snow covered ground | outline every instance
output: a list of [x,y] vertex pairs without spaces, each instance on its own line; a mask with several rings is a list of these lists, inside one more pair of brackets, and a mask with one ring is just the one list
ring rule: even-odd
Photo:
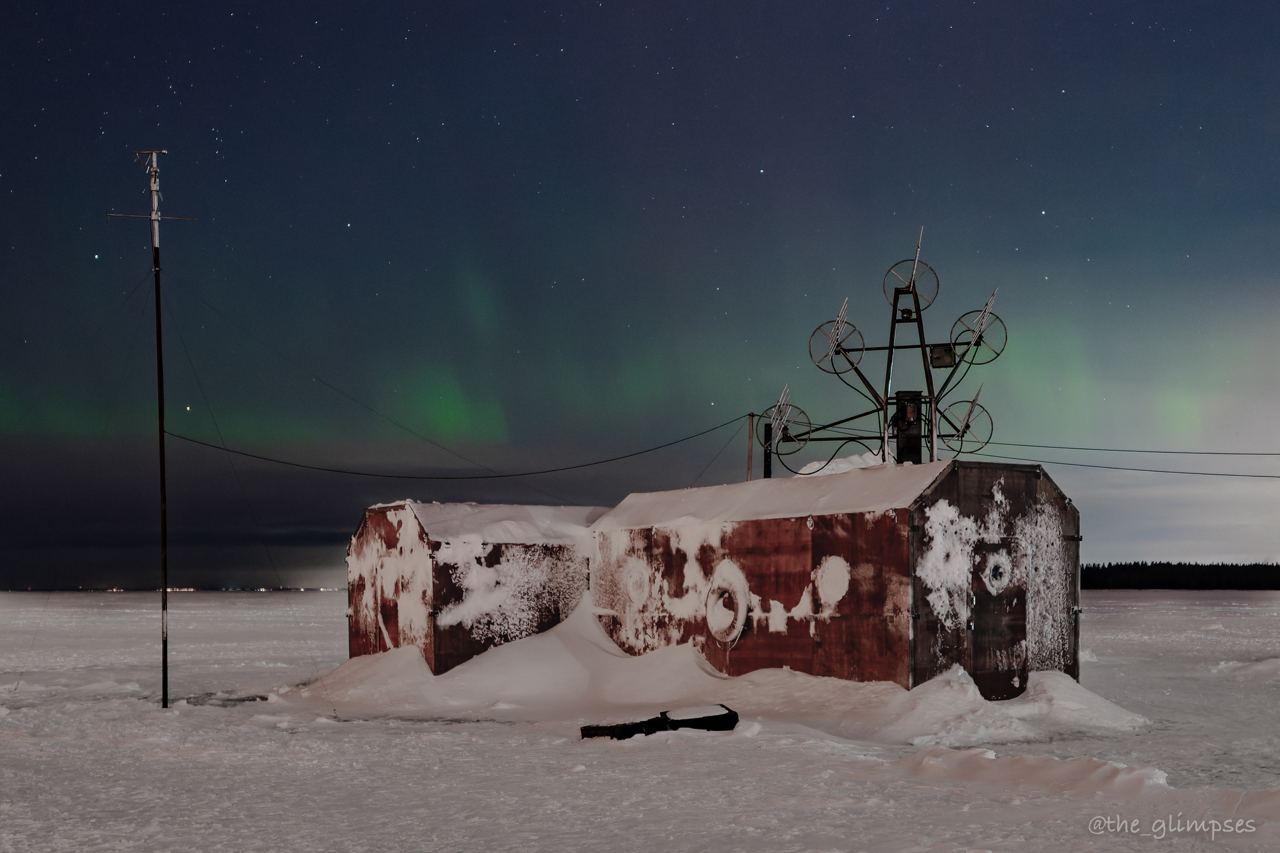
[[[1280,593],[1085,593],[1083,690],[1066,678],[1038,675],[1020,700],[984,702],[959,671],[909,693],[889,684],[858,685],[771,670],[731,681],[708,671],[686,647],[641,658],[619,657],[584,612],[555,631],[500,648],[436,679],[405,649],[345,664],[345,599],[342,593],[176,594],[171,604],[172,710],[158,709],[158,596],[138,594],[0,593],[0,850],[744,850],[759,851],[959,849],[1280,849]],[[743,714],[735,733],[673,732],[623,742],[578,740],[579,723],[638,718],[654,710],[721,701]],[[1186,827],[1198,818],[1255,830],[1239,834]]]

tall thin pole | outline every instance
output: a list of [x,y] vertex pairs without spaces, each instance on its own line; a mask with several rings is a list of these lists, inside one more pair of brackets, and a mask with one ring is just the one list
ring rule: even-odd
[[753,477],[753,448],[755,440],[754,431],[754,425],[755,413],[751,411],[748,415],[747,434],[746,480],[751,481]]
[[148,152],[147,167],[151,205],[150,217],[154,286],[157,399],[157,439],[159,470],[160,534],[161,631],[162,635],[162,708],[169,708],[168,641],[168,585],[167,498],[167,484],[165,442],[165,411],[164,388],[161,271],[159,236],[161,217],[159,207],[160,198],[158,157],[163,151],[153,150]]
[[160,251],[160,223],[162,219],[175,219],[191,221],[189,217],[162,216],[160,209],[159,170],[158,157],[168,152],[163,149],[144,149],[134,152],[138,159],[144,162],[148,177],[148,189],[150,197],[150,210],[149,214],[108,213],[113,218],[147,219],[150,223],[154,285],[157,404],[157,437],[159,469],[161,623],[162,707],[169,708],[168,647],[168,587],[167,484],[165,442],[166,437],[163,356],[163,311]]

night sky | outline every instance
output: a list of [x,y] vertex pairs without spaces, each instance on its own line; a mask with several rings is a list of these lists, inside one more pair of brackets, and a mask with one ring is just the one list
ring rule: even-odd
[[[162,146],[163,212],[199,218],[163,226],[169,429],[201,440],[301,462],[393,472],[509,471],[576,463],[658,444],[770,405],[784,383],[815,422],[850,414],[860,400],[808,362],[808,334],[850,297],[849,315],[872,343],[884,343],[889,322],[880,279],[925,230],[922,257],[940,271],[941,293],[924,318],[934,340],[999,286],[998,312],[1010,329],[1005,355],[966,380],[992,413],[999,442],[1227,451],[1280,451],[1274,331],[1278,313],[1280,66],[1273,43],[1280,12],[1268,3],[797,3],[29,4],[9,10],[0,46],[6,81],[0,142],[0,424],[3,532],[0,587],[153,584],[157,534],[152,296],[147,225],[103,214],[146,210],[145,175],[131,151]],[[398,498],[613,503],[629,491],[690,485],[742,478],[747,438],[731,426],[675,448],[618,464],[522,480],[436,483],[378,480],[281,468],[169,439],[173,584],[339,584],[345,543],[367,503]],[[1280,481],[1048,468],[1082,510],[1085,559],[1280,559]],[[1280,458],[1081,453],[991,446],[990,452],[1100,464],[1280,475]]]

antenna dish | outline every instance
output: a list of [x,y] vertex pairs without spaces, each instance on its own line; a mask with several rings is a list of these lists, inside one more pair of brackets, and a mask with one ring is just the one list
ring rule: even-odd
[[[756,418],[755,424],[757,441],[764,447],[779,456],[791,455],[801,450],[807,445],[812,427],[811,421],[805,412],[797,406],[788,402],[781,401],[768,408]],[[776,424],[772,439],[773,447],[769,448],[764,427],[770,424]]]
[[994,428],[993,419],[987,410],[979,403],[976,398],[970,401],[958,401],[946,407],[939,415],[939,437],[948,448],[957,453],[974,453],[984,448],[992,438]]
[[809,352],[812,362],[823,372],[835,374],[843,374],[853,369],[861,360],[865,346],[864,337],[855,326],[846,322],[843,316],[847,303],[847,299],[836,319],[824,322],[814,329],[809,340]]
[[992,362],[1002,354],[1007,343],[1007,327],[1001,318],[992,311],[981,309],[964,313],[954,324],[951,331],[951,342],[959,359],[974,365],[982,365]]
[[887,271],[883,279],[882,288],[886,300],[892,305],[894,293],[897,289],[915,290],[919,300],[921,310],[926,309],[935,299],[940,288],[940,281],[937,273],[928,263],[909,257],[894,264]]

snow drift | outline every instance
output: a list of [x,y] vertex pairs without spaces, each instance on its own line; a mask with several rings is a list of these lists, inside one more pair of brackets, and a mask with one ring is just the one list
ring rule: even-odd
[[963,747],[985,744],[1036,741],[1081,732],[1130,732],[1148,722],[1097,696],[1060,672],[1032,673],[1024,696],[996,703],[984,699],[967,673],[958,666],[911,691],[889,682],[855,682],[770,668],[731,679],[712,669],[690,643],[674,645],[637,657],[623,652],[603,632],[589,603],[582,603],[566,621],[540,634],[500,646],[443,674],[434,676],[416,650],[408,647],[351,659],[329,674],[293,693],[297,700],[316,703],[343,716],[521,720],[612,721],[680,706],[726,703],[745,718],[793,722],[843,738],[891,744]]

